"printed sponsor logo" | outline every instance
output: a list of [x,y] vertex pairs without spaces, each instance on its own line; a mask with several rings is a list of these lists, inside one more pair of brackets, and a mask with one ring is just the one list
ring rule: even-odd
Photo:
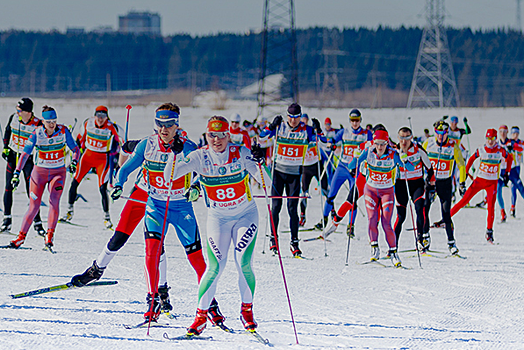
[[253,222],[250,226],[242,236],[239,240],[235,248],[236,251],[241,252],[248,245],[251,240],[253,236],[257,231],[257,227]]
[[222,253],[221,255],[220,251],[211,237],[207,240],[209,240],[209,243],[212,249],[215,253],[217,260],[221,260],[222,258]]

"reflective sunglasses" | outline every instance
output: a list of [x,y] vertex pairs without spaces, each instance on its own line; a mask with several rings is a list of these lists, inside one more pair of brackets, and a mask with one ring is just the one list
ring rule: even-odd
[[106,112],[102,111],[97,111],[95,114],[96,117],[103,118],[107,118],[108,116],[108,114]]
[[399,136],[401,135],[398,136],[400,140],[410,140],[412,137],[412,135],[406,136]]
[[495,136],[491,137],[486,137],[486,141],[487,140],[493,141],[497,139],[497,137]]
[[155,119],[155,123],[159,128],[166,127],[164,128],[169,128],[177,124],[177,121],[173,119],[163,120]]
[[289,114],[288,113],[288,117],[296,119],[294,118],[298,118],[302,116],[302,114],[293,115]]
[[208,136],[213,139],[215,138],[222,139],[226,137],[228,133],[226,132],[208,132]]
[[383,146],[387,144],[387,141],[381,140],[377,140],[373,142],[375,143],[373,144]]
[[435,132],[440,135],[444,135],[447,134],[448,130],[446,129],[435,129]]

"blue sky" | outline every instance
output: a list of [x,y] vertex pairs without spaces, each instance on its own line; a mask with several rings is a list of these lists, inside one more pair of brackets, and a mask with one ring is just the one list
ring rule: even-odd
[[[117,28],[118,16],[125,14],[130,10],[158,12],[162,18],[162,33],[166,35],[184,32],[196,35],[202,35],[220,32],[231,32],[238,33],[260,28],[262,24],[263,0],[91,0],[87,1],[65,0],[0,0],[0,30],[16,29],[29,30],[44,30],[57,29],[64,32],[67,27],[84,27],[87,31],[99,26],[110,26]],[[379,25],[397,26],[423,26],[425,19],[423,14],[425,0],[295,0],[297,27],[304,28],[317,25],[332,27],[357,27],[364,26],[373,28]],[[471,27],[475,29],[483,28],[516,27],[516,0],[447,0],[446,5],[448,16],[445,23],[455,27]]]

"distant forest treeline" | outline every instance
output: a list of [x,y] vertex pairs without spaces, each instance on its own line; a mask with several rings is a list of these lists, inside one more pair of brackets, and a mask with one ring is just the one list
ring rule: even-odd
[[[74,34],[8,31],[0,33],[0,94],[5,95],[17,95],[21,93],[40,94],[55,92],[155,89],[188,89],[199,90],[218,89],[235,90],[255,82],[259,75],[261,34],[220,34],[212,36],[194,37],[187,35],[177,35],[166,37],[134,36],[115,33],[107,34]],[[524,106],[524,37],[521,33],[507,30],[474,31],[467,29],[448,29],[447,33],[462,106]],[[339,32],[339,50],[343,52],[337,59],[339,85],[342,92],[378,87],[400,91],[409,91],[422,31],[418,28],[380,28],[374,29],[344,29]],[[323,44],[324,27],[297,30],[300,91],[320,92],[322,88],[318,73],[324,67]]]

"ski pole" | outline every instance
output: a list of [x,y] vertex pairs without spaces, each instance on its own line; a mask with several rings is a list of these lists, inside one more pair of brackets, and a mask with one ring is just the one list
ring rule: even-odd
[[128,196],[122,196],[124,195],[120,196],[120,198],[132,201],[143,204],[147,204],[147,202],[145,201],[140,200],[132,198]]
[[126,125],[125,130],[125,134],[124,143],[128,141],[128,133],[129,119],[130,111],[132,107],[131,105],[126,105],[127,112]]
[[468,157],[469,157],[470,151],[470,141],[469,136],[471,128],[470,128],[466,118],[465,116],[463,120],[466,127],[466,134],[468,145],[468,150],[467,148],[468,153]]
[[[279,126],[276,131],[273,143],[273,153],[271,156],[272,161],[271,168],[271,178],[273,182],[274,175],[274,171],[277,153],[277,142],[278,134],[280,127],[281,126]],[[262,253],[265,254],[265,249],[267,237],[271,234],[267,232],[269,228],[270,229],[271,220],[270,216],[271,216],[269,213],[267,220],[266,230],[266,234],[264,237],[263,249]],[[267,197],[267,192],[266,195]]]
[[[356,203],[355,198],[357,190],[358,191],[356,182],[359,174],[359,168],[358,161],[357,161],[355,177],[355,182],[353,186],[353,203],[353,207],[351,210],[351,212],[349,224],[349,228],[352,229],[352,227],[354,220],[354,214],[355,212],[354,207]],[[349,234],[348,236],[348,242],[347,249],[345,266],[348,266],[349,254],[350,248],[350,244],[351,238]]]
[[[156,269],[154,279],[154,283],[158,284],[157,280],[159,273],[158,266],[160,262],[160,255],[163,245],[165,234],[166,225],[169,207],[170,198],[173,179],[175,167],[176,159],[176,155],[174,155],[173,163],[171,169],[170,177],[167,188],[168,188],[168,193],[166,201],[166,207],[163,222],[160,242],[157,253],[158,259],[155,263]],[[152,317],[149,317],[148,327],[147,332],[148,337],[149,335],[149,329],[150,331]],[[155,295],[152,295],[153,299],[150,308],[149,312],[153,312],[154,300]]]
[[290,311],[291,319],[293,326],[296,342],[296,344],[299,344],[298,336],[294,319],[290,298],[288,288],[281,256],[280,252],[278,239],[276,233],[276,229],[274,223],[273,217],[271,211],[269,199],[263,173],[262,167],[260,162],[257,162],[260,171],[262,186],[264,190],[268,212],[273,234],[273,238],[275,239],[275,243],[277,251],[282,275],[288,303]]
[[409,189],[409,185],[407,177],[407,172],[405,166],[404,169],[404,175],[405,179],[406,189],[408,196],[408,204],[410,209],[410,213],[414,230],[413,230],[415,241],[415,249],[417,253],[420,268],[422,268],[421,264],[420,253],[419,248],[418,250],[417,238],[418,228],[415,222],[413,213],[412,204],[412,200],[411,195]]
[[[320,172],[320,168],[321,158],[320,149],[318,143],[318,135],[316,135],[316,144],[318,160],[317,165],[317,176],[318,186],[320,190],[320,194],[321,210],[323,210],[324,206],[324,197],[322,192],[322,188]],[[328,256],[327,251],[327,243],[325,238],[324,240],[324,249],[325,257],[327,257]],[[325,227],[325,223],[323,218],[323,214],[321,212],[321,220],[323,231],[324,233]]]
[[[327,162],[326,160],[326,164],[330,164],[331,163],[332,165],[331,158],[333,157],[334,151],[332,151],[328,157]],[[321,180],[327,173],[327,167],[328,169],[327,165],[323,170],[322,174],[321,175]]]

